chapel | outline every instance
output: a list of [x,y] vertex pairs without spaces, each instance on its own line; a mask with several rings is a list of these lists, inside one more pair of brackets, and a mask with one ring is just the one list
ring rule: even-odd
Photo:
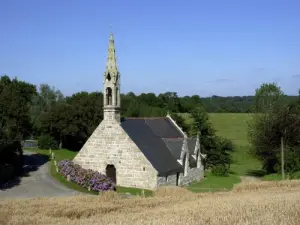
[[169,114],[164,117],[136,118],[125,118],[121,117],[121,100],[120,96],[121,78],[117,65],[114,38],[112,32],[110,35],[106,68],[103,78],[103,119],[94,131],[73,160],[77,164],[87,169],[91,169],[107,175],[109,177],[115,181],[118,186],[139,188],[153,190],[162,185],[168,185],[181,186],[186,185],[194,181],[200,181],[204,176],[204,169],[202,161],[205,155],[201,153],[199,136],[189,138],[176,123]]

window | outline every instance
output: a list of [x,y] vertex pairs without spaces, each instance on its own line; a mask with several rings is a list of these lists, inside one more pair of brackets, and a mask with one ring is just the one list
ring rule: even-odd
[[106,78],[109,82],[111,80],[111,76],[110,73],[108,73]]

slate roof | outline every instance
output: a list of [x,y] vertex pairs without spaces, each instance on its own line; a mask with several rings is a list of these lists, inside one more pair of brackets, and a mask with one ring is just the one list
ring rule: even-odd
[[[174,152],[170,151],[164,139],[183,139],[183,135],[173,124],[166,116],[162,118],[123,118],[121,121],[121,126],[130,137],[140,149],[148,160],[159,173],[161,175],[167,174],[170,172],[182,172],[183,170],[182,166],[177,162],[178,149],[174,147]],[[181,143],[182,146],[182,140]]]
[[[178,159],[180,158],[183,142],[184,139],[182,138],[163,138],[163,140],[171,152],[174,158]],[[193,159],[191,156],[194,152],[195,147],[196,143],[196,138],[189,138],[187,139],[188,149],[190,154],[190,159],[193,160]]]
[[163,138],[163,140],[166,145],[171,152],[174,158],[178,159],[180,158],[183,142],[183,138]]

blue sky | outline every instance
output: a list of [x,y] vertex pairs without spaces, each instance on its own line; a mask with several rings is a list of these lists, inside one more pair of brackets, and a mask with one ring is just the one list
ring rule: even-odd
[[197,94],[203,97],[214,95],[228,96],[233,95],[252,95],[262,82],[277,82],[286,94],[296,95],[300,86],[300,0],[183,0],[108,0],[0,0],[0,75],[6,74],[36,84],[47,83],[57,88],[67,95],[80,91],[102,91],[103,75],[107,53],[110,24],[112,24],[115,37],[116,51],[121,77],[121,92],[151,92],[158,93],[175,90],[179,96]]

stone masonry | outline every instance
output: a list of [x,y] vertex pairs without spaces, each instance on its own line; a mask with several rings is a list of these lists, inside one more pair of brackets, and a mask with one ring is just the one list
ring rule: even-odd
[[155,189],[157,186],[157,172],[139,149],[122,128],[119,123],[115,120],[104,119],[90,137],[73,161],[85,168],[94,170],[104,174],[106,174],[106,165],[114,165],[116,169],[116,175],[117,185],[127,187],[135,187],[147,189]]

